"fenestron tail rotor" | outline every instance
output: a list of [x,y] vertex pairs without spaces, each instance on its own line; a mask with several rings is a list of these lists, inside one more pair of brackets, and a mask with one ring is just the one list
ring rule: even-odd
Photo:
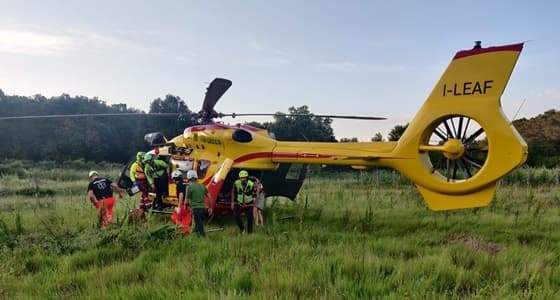
[[431,165],[431,172],[440,174],[443,180],[450,182],[455,182],[459,180],[467,180],[474,176],[484,165],[487,159],[488,153],[488,145],[485,133],[482,127],[474,119],[464,116],[449,116],[440,121],[432,130],[431,134],[429,134],[425,144],[420,146],[420,150],[428,152]]

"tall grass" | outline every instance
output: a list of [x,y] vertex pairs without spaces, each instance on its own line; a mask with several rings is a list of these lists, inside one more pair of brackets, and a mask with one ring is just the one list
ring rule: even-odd
[[[413,183],[398,172],[388,169],[375,169],[368,171],[356,171],[352,173],[331,171],[325,171],[318,169],[312,169],[311,174],[323,178],[338,176],[343,173],[342,177],[348,177],[350,173],[358,180],[365,184],[372,184],[378,186],[399,186],[410,185]],[[534,187],[539,186],[556,186],[560,184],[560,168],[531,168],[525,167],[516,170],[501,179],[501,184],[512,185],[529,185]]]
[[[313,175],[306,181],[296,203],[280,198],[268,198],[265,228],[259,228],[254,235],[241,235],[229,217],[215,218],[209,228],[224,226],[224,231],[208,233],[208,238],[182,237],[170,223],[167,216],[152,215],[145,225],[127,225],[125,219],[128,209],[135,206],[135,198],[118,199],[116,222],[106,231],[97,230],[94,210],[85,199],[86,180],[81,169],[69,169],[58,166],[46,168],[34,165],[24,177],[11,172],[0,177],[0,187],[10,192],[0,199],[0,299],[30,298],[145,299],[196,298],[329,298],[490,298],[558,298],[560,289],[560,191],[557,184],[541,175],[550,171],[522,169],[524,181],[503,181],[491,206],[487,208],[436,214],[427,210],[414,187],[396,174],[385,171],[378,173],[344,173],[333,176]],[[16,194],[21,188],[34,187],[53,190],[54,194]],[[115,175],[119,168],[95,166],[102,173]],[[76,179],[62,180],[58,172],[75,173]],[[41,174],[38,182],[32,181],[36,174]],[[42,173],[54,169],[53,173]]]

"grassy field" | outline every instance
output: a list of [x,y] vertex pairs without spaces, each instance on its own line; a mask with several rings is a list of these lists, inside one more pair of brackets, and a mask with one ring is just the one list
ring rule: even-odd
[[[145,226],[128,226],[123,221],[129,208],[135,206],[135,198],[120,199],[117,206],[118,220],[108,231],[96,229],[94,208],[85,199],[85,172],[68,164],[62,169],[47,165],[16,172],[3,171],[0,181],[0,299],[36,298],[49,299],[74,298],[98,299],[241,298],[326,298],[330,299],[349,298],[560,298],[560,190],[556,179],[534,180],[532,176],[515,175],[499,187],[496,198],[488,208],[447,213],[435,213],[427,210],[414,187],[396,175],[347,173],[337,176],[313,176],[306,182],[297,202],[268,198],[267,225],[251,235],[240,235],[230,218],[215,219],[209,227],[214,228],[224,226],[226,230],[209,233],[208,238],[180,237],[166,216],[152,215]],[[117,166],[96,166],[111,177],[118,173]]]

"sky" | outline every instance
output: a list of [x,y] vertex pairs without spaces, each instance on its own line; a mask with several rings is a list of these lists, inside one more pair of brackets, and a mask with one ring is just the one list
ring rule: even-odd
[[[560,1],[234,1],[8,1],[0,0],[0,88],[7,94],[56,96],[64,93],[99,98],[109,103],[123,103],[147,111],[151,100],[170,94],[181,96],[192,111],[200,109],[206,86],[215,76],[233,80],[233,86],[215,107],[220,112],[268,113],[287,111],[290,106],[308,105],[314,114],[364,115],[388,117],[386,121],[335,120],[333,126],[336,137],[355,137],[367,141],[377,132],[387,133],[394,125],[408,122],[423,103],[456,51],[472,48],[474,40],[480,40],[487,46],[528,41],[502,99],[503,108],[508,118],[513,118],[522,101],[527,99],[517,117],[531,117],[550,109],[560,109]],[[268,120],[237,118],[224,120],[231,123]]]

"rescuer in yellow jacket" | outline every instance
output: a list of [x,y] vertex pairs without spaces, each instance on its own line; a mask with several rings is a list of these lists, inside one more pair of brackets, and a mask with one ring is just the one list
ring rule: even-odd
[[145,209],[149,206],[148,189],[148,185],[146,177],[144,171],[144,165],[143,160],[146,152],[138,152],[136,155],[136,159],[134,163],[130,166],[130,172],[129,176],[131,180],[141,193],[139,208],[141,209]]
[[167,171],[168,165],[165,161],[155,158],[153,154],[147,153],[144,157],[143,161],[144,163],[144,172],[146,176],[147,182],[150,188],[151,189],[155,190],[156,196],[153,208],[156,210],[161,210],[163,207],[163,197],[167,194],[168,186],[168,176]]
[[145,176],[143,168],[144,168],[143,160],[145,155],[145,152],[137,152],[136,157],[136,159],[131,166],[129,176],[132,182],[136,182],[139,179],[145,179]]
[[[236,222],[241,231],[244,232],[251,233],[253,229],[253,216],[254,200],[256,196],[256,190],[254,182],[248,179],[248,172],[242,169],[239,173],[239,179],[235,181],[231,193],[231,208],[233,211]],[[241,216],[241,212],[244,212],[247,219],[247,224],[246,231]]]

